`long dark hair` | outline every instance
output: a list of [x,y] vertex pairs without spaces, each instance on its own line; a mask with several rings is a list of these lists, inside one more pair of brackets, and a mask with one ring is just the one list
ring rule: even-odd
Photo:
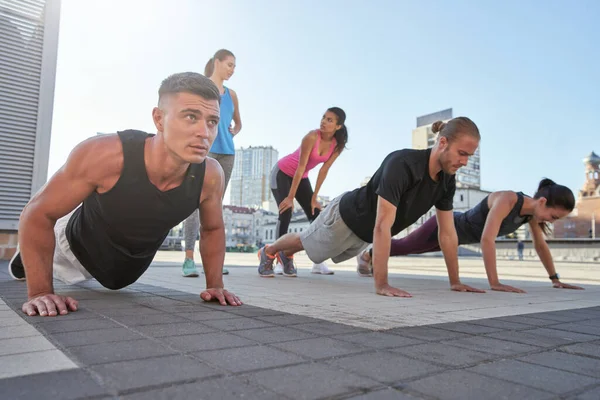
[[215,60],[224,61],[227,57],[231,57],[235,58],[234,54],[230,51],[225,49],[219,49],[214,55],[207,63],[205,67],[205,71],[204,75],[207,77],[211,77],[214,71],[214,66]]
[[[547,207],[559,207],[571,212],[575,206],[575,198],[573,192],[568,187],[557,184],[552,180],[547,178],[545,178],[540,181],[537,191],[534,196],[534,199],[545,198]],[[549,228],[547,223],[543,222],[539,224],[545,234],[549,235]]]
[[336,141],[336,146],[335,151],[341,153],[346,147],[348,139],[348,133],[347,128],[345,124],[346,117],[346,113],[342,109],[338,107],[331,107],[326,110],[333,113],[337,116],[337,125],[341,125],[341,128],[337,130],[334,134]]

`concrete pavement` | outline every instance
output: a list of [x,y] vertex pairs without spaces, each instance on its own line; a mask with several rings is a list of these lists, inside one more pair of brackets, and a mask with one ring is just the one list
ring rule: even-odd
[[[6,263],[0,263],[0,390],[3,398],[18,399],[38,398],[166,399],[203,398],[302,399],[335,398],[371,399],[560,398],[597,399],[600,395],[600,268],[597,264],[557,264],[565,282],[586,286],[586,291],[553,290],[540,264],[500,262],[499,271],[504,282],[526,289],[528,294],[495,293],[473,294],[449,292],[442,259],[419,257],[393,259],[391,282],[415,295],[410,299],[390,299],[373,294],[372,279],[357,277],[352,262],[331,266],[337,273],[333,276],[309,275],[310,262],[302,256],[297,257],[300,278],[258,278],[255,254],[228,254],[227,261],[231,274],[225,277],[226,285],[247,303],[239,309],[201,302],[197,294],[204,286],[203,278],[181,278],[179,264],[182,253],[160,252],[143,279],[123,291],[108,291],[92,281],[73,287],[57,286],[57,292],[71,295],[80,301],[80,311],[56,318],[29,317],[19,312],[26,295],[24,282],[11,281],[5,271]],[[465,282],[485,289],[481,260],[462,259],[462,275]]]

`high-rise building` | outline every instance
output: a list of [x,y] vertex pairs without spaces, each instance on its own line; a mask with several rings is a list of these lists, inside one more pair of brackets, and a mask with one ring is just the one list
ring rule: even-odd
[[[412,132],[412,143],[414,149],[426,149],[432,147],[436,141],[436,134],[432,130],[432,124],[438,120],[446,122],[453,118],[453,113],[452,108],[425,115],[417,118],[417,127]],[[480,172],[480,147],[478,147],[474,155],[470,157],[467,165],[459,169],[456,174],[456,183],[458,188],[472,188],[479,189],[481,185]]]
[[242,148],[236,149],[234,169],[233,170],[231,180],[230,204],[234,206],[257,208],[261,208],[265,202],[272,203],[274,200],[271,192],[269,179],[271,170],[278,159],[278,151],[271,146],[266,146],[252,147],[246,148]]

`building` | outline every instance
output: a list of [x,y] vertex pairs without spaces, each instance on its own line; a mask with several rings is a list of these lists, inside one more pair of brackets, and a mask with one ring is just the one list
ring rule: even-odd
[[261,246],[264,241],[264,225],[271,224],[275,224],[278,218],[277,214],[264,210],[245,207],[227,205],[223,207],[223,215],[226,237],[226,248],[230,248],[242,246]]
[[269,179],[271,170],[278,159],[278,151],[271,146],[266,146],[252,147],[246,148],[242,148],[236,149],[235,162],[230,184],[231,188],[230,197],[230,204],[236,206],[254,208],[256,209],[261,208],[273,209],[274,200],[271,192]]
[[[412,132],[412,144],[413,149],[426,149],[431,147],[435,144],[437,135],[432,130],[432,124],[438,120],[446,122],[453,118],[453,113],[452,108],[425,115],[417,118],[417,127]],[[470,157],[467,165],[459,169],[456,175],[457,188],[472,188],[479,189],[481,184],[480,175],[480,148],[479,146],[474,155]]]
[[[288,229],[288,233],[298,233],[302,232],[307,229],[310,224],[303,210],[296,208],[294,212]],[[277,216],[275,216],[275,219],[270,221],[266,220],[262,227],[261,232],[262,239],[264,244],[271,244],[277,240]]]
[[1,122],[0,127],[0,259],[12,257],[16,248],[19,219],[22,210],[31,197],[46,183],[47,178],[54,93],[60,15],[60,0],[6,0],[0,2],[0,118]]
[[588,156],[583,159],[585,175],[585,181],[582,189],[579,193],[575,208],[571,214],[566,218],[559,220],[554,223],[554,238],[596,238],[600,236],[600,157],[592,151]]

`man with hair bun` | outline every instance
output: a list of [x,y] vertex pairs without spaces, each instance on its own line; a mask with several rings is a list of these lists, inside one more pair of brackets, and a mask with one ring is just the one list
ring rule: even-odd
[[435,205],[439,226],[439,240],[448,268],[452,290],[478,292],[482,291],[460,283],[458,276],[458,241],[453,219],[453,198],[455,191],[455,175],[457,170],[468,163],[468,158],[475,153],[480,141],[479,130],[473,121],[465,117],[457,117],[445,123],[438,121],[433,124],[432,130],[439,134],[434,146],[426,150],[403,149],[392,152],[383,161],[380,167],[365,186],[343,194],[334,199],[305,231],[299,234],[287,234],[272,244],[259,250],[259,270],[271,268],[276,255],[280,253],[289,258],[302,249],[315,264],[331,258],[335,264],[347,260],[357,255],[373,242],[373,271],[376,293],[380,295],[402,297],[413,297],[408,293],[388,284],[388,266],[391,238],[416,221]]

